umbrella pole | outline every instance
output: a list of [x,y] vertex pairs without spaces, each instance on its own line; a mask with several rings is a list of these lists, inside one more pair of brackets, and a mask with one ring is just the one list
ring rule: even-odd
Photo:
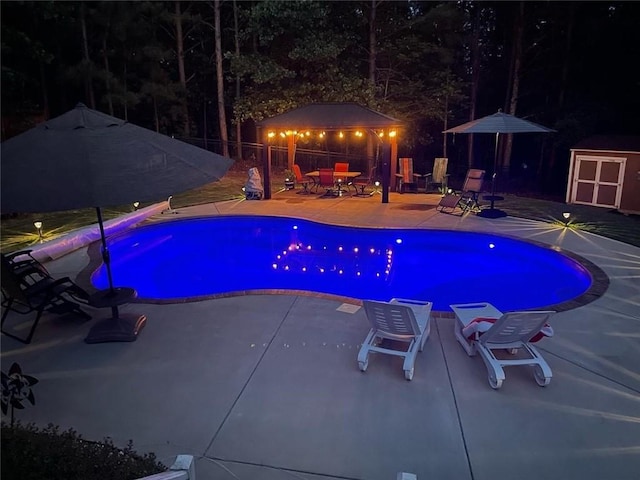
[[500,218],[506,216],[506,212],[499,209],[494,208],[496,198],[497,199],[502,201],[503,197],[497,197],[495,194],[495,183],[497,172],[498,149],[499,141],[499,137],[500,133],[496,132],[495,142],[494,157],[494,163],[492,175],[491,186],[491,195],[488,197],[483,197],[490,200],[490,208],[482,210],[476,214],[481,217],[490,218]]
[[491,206],[491,210],[495,209],[494,208],[495,190],[495,182],[497,171],[498,150],[499,140],[499,132],[496,132],[495,144],[494,153],[494,163],[492,175]]
[[118,306],[128,303],[138,295],[134,289],[127,287],[114,287],[110,263],[110,257],[108,249],[101,211],[100,207],[96,207],[96,211],[100,230],[102,247],[101,246],[102,257],[107,273],[109,288],[105,290],[100,290],[91,296],[90,304],[98,308],[111,308],[112,316],[96,323],[90,330],[84,341],[87,343],[122,342],[135,341],[139,332],[144,326],[146,322],[146,315],[128,314],[120,315]]
[[115,291],[113,284],[112,274],[110,264],[110,259],[106,237],[104,229],[103,220],[100,207],[96,207],[96,211],[97,215],[102,244],[101,251],[103,261],[105,265],[106,270],[108,279],[109,289],[113,295]]

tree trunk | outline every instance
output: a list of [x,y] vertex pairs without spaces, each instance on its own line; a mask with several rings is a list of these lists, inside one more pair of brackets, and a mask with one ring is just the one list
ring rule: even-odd
[[179,81],[184,90],[181,100],[182,113],[184,121],[183,130],[183,136],[190,137],[190,123],[187,98],[187,94],[186,77],[184,59],[184,42],[182,26],[182,20],[180,0],[176,0],[174,4],[175,6],[175,18],[176,40],[177,56],[179,77]]
[[[371,5],[369,15],[369,69],[368,78],[370,83],[375,86],[376,82],[377,41],[376,30],[376,18],[377,0],[371,0]],[[374,149],[374,140],[377,141],[373,136],[374,134],[372,130],[367,136],[367,158],[368,172],[373,167],[375,162]]]
[[[445,94],[444,113],[444,126],[443,130],[446,131],[448,128],[448,117],[449,99],[449,95],[448,90]],[[446,133],[443,133],[443,157],[447,158],[447,150]],[[449,80],[449,76],[447,74],[447,81]]]
[[83,61],[85,68],[85,94],[90,104],[90,108],[95,109],[96,105],[94,93],[92,85],[91,64],[89,53],[88,41],[85,17],[86,15],[85,9],[86,11],[85,2],[80,2],[80,19],[83,44]]
[[569,17],[567,23],[567,32],[564,56],[564,60],[562,63],[560,90],[558,98],[558,111],[560,112],[564,105],[566,91],[569,71],[569,62],[573,37],[573,31],[575,20],[576,3],[572,2],[568,3],[569,13]]
[[[472,29],[471,58],[472,65],[471,80],[470,103],[470,110],[469,121],[475,120],[476,114],[480,76],[481,55],[480,54],[480,32],[481,6],[476,3],[473,7]],[[474,148],[474,134],[469,134],[467,139],[468,143],[468,169],[473,168]]]
[[[568,6],[569,10],[569,16],[567,22],[567,30],[564,56],[562,64],[560,87],[557,102],[557,116],[563,115],[566,92],[568,84],[569,66],[569,62],[573,40],[573,33],[575,21],[575,14],[578,3],[570,2]],[[553,146],[550,150],[550,155],[547,173],[548,180],[554,170],[557,159],[557,149]],[[538,178],[542,178],[543,168],[543,162],[541,161],[538,167]]]
[[114,111],[112,97],[111,93],[110,76],[110,69],[107,50],[107,33],[106,31],[102,39],[102,46],[103,60],[105,71],[105,84],[107,101],[108,105],[109,113],[112,117],[114,115]]
[[[517,107],[519,92],[519,87],[521,76],[522,54],[522,50],[524,27],[524,8],[525,4],[521,1],[518,5],[518,8],[514,25],[512,60],[511,62],[512,68],[510,76],[512,80],[511,85],[511,93],[507,114],[515,115]],[[501,166],[499,166],[503,172],[508,172],[510,168],[513,138],[513,134],[507,134],[505,137],[504,153]]]
[[214,0],[215,39],[216,76],[217,80],[217,95],[218,113],[220,133],[220,138],[222,146],[222,155],[229,158],[228,137],[226,119],[224,96],[223,68],[222,61],[221,31],[220,20],[220,10],[221,0]]
[[[237,1],[233,0],[234,26],[234,31],[235,53],[237,59],[240,55],[239,28],[238,15]],[[241,159],[243,158],[242,145],[242,126],[240,122],[236,120],[236,158]],[[241,98],[241,78],[240,74],[236,74],[236,102]]]

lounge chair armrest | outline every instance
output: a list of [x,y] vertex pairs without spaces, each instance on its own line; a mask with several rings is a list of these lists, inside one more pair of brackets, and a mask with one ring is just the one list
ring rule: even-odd
[[25,256],[29,257],[28,261],[36,261],[30,253],[34,250],[30,249],[23,249],[25,250],[21,250],[5,254],[3,254],[5,258],[11,262],[13,262],[15,258],[23,256]]
[[417,300],[413,299],[397,298],[392,298],[388,303],[400,304],[408,306],[413,310],[415,315],[429,315],[432,307],[432,302]]

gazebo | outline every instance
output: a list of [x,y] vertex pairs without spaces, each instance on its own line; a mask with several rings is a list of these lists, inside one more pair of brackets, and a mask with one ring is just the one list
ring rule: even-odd
[[[294,109],[279,115],[257,122],[260,137],[264,145],[268,146],[271,140],[278,135],[285,135],[287,139],[287,150],[288,168],[292,169],[295,156],[295,144],[296,136],[301,132],[367,132],[375,137],[382,147],[382,203],[388,203],[388,193],[391,179],[396,178],[392,175],[397,169],[397,132],[402,125],[399,120],[355,103],[315,103]],[[271,163],[268,148],[263,148],[263,177],[265,194],[264,199],[271,199]]]

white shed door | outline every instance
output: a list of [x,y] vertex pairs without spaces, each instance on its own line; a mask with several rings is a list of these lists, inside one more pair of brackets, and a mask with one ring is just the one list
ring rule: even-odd
[[620,203],[626,158],[591,156],[576,155],[576,167],[574,176],[571,203],[585,204],[604,207],[619,208]]

